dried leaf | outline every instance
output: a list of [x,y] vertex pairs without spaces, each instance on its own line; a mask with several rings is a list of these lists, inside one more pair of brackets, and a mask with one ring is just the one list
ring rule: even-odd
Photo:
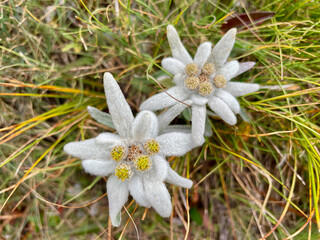
[[246,13],[242,14],[233,14],[236,15],[236,16],[229,19],[221,26],[221,30],[226,33],[229,29],[234,28],[242,29],[247,28],[247,27],[252,25],[252,20],[255,25],[258,25],[271,18],[276,14],[273,12],[253,12],[248,14],[251,16],[249,17]]

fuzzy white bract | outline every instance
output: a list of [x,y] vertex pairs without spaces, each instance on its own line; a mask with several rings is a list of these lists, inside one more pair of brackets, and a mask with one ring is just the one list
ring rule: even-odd
[[[195,146],[193,142],[191,133],[181,131],[177,132],[170,131],[160,135],[158,134],[159,120],[152,111],[142,111],[134,119],[131,109],[126,101],[120,88],[115,80],[110,73],[105,73],[104,78],[104,85],[108,107],[117,134],[108,132],[102,133],[95,138],[78,142],[72,142],[65,145],[64,150],[69,154],[75,157],[82,159],[82,164],[86,172],[94,175],[103,176],[112,175],[108,178],[107,185],[107,189],[109,204],[109,212],[112,224],[115,226],[120,226],[122,206],[128,201],[129,192],[138,204],[145,207],[152,207],[163,217],[169,217],[172,211],[171,198],[169,193],[163,181],[187,188],[192,187],[192,181],[178,175],[169,165],[165,158],[167,156],[179,156],[183,155],[189,151]],[[163,118],[164,122],[168,122],[168,119]]]
[[167,36],[173,56],[162,60],[162,67],[173,75],[173,81],[177,85],[164,92],[155,95],[143,102],[140,107],[141,110],[149,110],[154,111],[169,107],[174,109],[169,109],[171,118],[178,116],[189,104],[192,108],[192,132],[194,141],[197,145],[201,145],[204,141],[203,135],[205,127],[206,109],[206,103],[222,120],[231,125],[236,124],[237,120],[236,116],[240,111],[240,105],[236,98],[259,90],[259,84],[235,82],[230,82],[231,79],[248,70],[254,66],[255,62],[248,62],[240,63],[237,61],[227,61],[235,41],[236,32],[235,28],[228,31],[215,46],[212,50],[212,44],[206,41],[199,46],[193,60],[183,45],[174,27],[170,25],[167,28]]

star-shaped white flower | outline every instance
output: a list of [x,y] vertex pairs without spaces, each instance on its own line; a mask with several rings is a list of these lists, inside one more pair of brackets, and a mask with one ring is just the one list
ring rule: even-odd
[[169,193],[163,181],[187,188],[192,187],[192,181],[178,175],[169,165],[165,158],[167,156],[181,156],[191,150],[194,146],[191,133],[170,131],[160,135],[158,133],[158,119],[152,111],[142,111],[134,118],[131,110],[123,95],[121,90],[117,83],[110,73],[105,73],[104,78],[104,84],[107,102],[113,124],[118,134],[106,132],[99,135],[95,138],[78,142],[72,142],[65,145],[64,150],[69,154],[83,160],[82,164],[86,172],[94,175],[103,176],[111,175],[107,182],[107,189],[109,204],[109,212],[112,224],[119,227],[121,219],[121,208],[127,202],[129,193],[136,201],[140,205],[148,208],[152,206],[161,216],[166,217],[170,216],[172,211],[171,198]]
[[149,110],[156,111],[168,107],[172,107],[171,112],[175,111],[175,114],[171,113],[171,116],[177,116],[190,104],[192,108],[192,132],[195,144],[201,145],[204,140],[203,136],[205,127],[206,109],[206,103],[222,120],[231,125],[236,124],[237,120],[236,116],[240,111],[240,106],[236,97],[248,94],[259,90],[259,84],[235,82],[230,82],[231,79],[253,67],[255,63],[251,62],[240,63],[237,61],[232,61],[226,62],[235,42],[236,30],[235,28],[228,31],[216,45],[213,49],[210,42],[204,42],[199,46],[193,60],[183,45],[174,27],[170,25],[167,28],[167,36],[173,56],[162,60],[162,67],[173,75],[173,81],[177,85],[164,92],[155,95],[143,102],[140,107],[141,110]]

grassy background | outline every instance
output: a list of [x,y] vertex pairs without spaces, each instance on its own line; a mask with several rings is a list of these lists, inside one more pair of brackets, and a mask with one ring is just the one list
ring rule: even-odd
[[[138,239],[223,239],[316,239],[320,228],[320,216],[318,206],[320,192],[319,121],[320,3],[316,1],[269,0],[239,1],[134,1],[66,1],[9,0],[0,2],[0,202],[1,206],[0,225],[0,238],[8,239]],[[178,173],[191,178],[195,186],[189,191],[168,185],[171,194],[174,211],[170,219],[162,219],[153,209],[145,210],[130,199],[125,208],[121,228],[112,228],[108,219],[108,206],[105,191],[106,179],[85,174],[79,160],[66,155],[62,149],[65,143],[89,138],[109,129],[93,120],[85,109],[89,105],[107,111],[102,84],[102,74],[107,71],[112,72],[120,84],[132,108],[136,112],[141,102],[161,89],[155,81],[164,74],[159,65],[162,58],[171,55],[165,35],[166,24],[174,24],[190,53],[194,54],[198,45],[206,40],[216,43],[222,36],[220,28],[226,16],[232,13],[242,13],[256,11],[271,11],[276,13],[272,19],[238,33],[236,43],[231,58],[241,61],[256,61],[257,65],[249,72],[239,76],[235,81],[254,82],[264,85],[275,85],[294,84],[291,88],[278,91],[262,90],[249,96],[239,98],[246,121],[240,118],[237,125],[232,127],[215,118],[210,118],[213,134],[202,147],[194,150],[183,157],[169,159],[171,165]],[[187,111],[176,123],[189,123]],[[171,84],[164,80],[161,87],[166,88]]]

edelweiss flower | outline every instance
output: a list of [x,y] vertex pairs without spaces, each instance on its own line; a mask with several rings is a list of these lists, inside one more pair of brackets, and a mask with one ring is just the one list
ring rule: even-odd
[[192,185],[192,181],[178,175],[169,165],[164,156],[180,156],[191,150],[194,146],[191,134],[183,132],[168,132],[158,136],[158,119],[153,112],[147,111],[142,111],[134,118],[130,108],[123,95],[117,83],[110,73],[105,73],[104,78],[104,86],[108,105],[113,124],[118,134],[110,133],[102,133],[95,138],[78,142],[72,142],[65,145],[64,150],[69,154],[83,160],[82,164],[86,172],[94,175],[105,176],[111,175],[107,182],[107,189],[109,204],[109,212],[113,226],[119,226],[121,219],[121,208],[127,202],[129,192],[139,205],[146,207],[152,206],[161,216],[166,217],[170,216],[172,208],[170,195],[163,181],[183,187],[190,188]]
[[[216,45],[212,50],[211,43],[207,42],[202,43],[198,48],[193,60],[183,45],[174,27],[170,25],[167,28],[167,37],[169,42],[173,57],[163,59],[162,64],[163,68],[175,76],[173,79],[176,85],[164,92],[155,95],[143,102],[140,107],[141,110],[150,110],[154,111],[177,105],[181,106],[176,108],[175,116],[179,115],[189,104],[192,108],[192,131],[194,142],[200,146],[204,140],[203,135],[205,127],[206,109],[206,104],[223,120],[231,125],[236,124],[237,120],[235,114],[240,113],[240,107],[239,103],[235,97],[245,95],[256,91],[260,88],[258,84],[235,82],[228,82],[233,78],[253,67],[255,63],[251,62],[240,63],[236,61],[227,62],[227,59],[234,45],[236,33],[235,27],[227,32]],[[188,104],[180,103],[184,101],[188,101]]]

